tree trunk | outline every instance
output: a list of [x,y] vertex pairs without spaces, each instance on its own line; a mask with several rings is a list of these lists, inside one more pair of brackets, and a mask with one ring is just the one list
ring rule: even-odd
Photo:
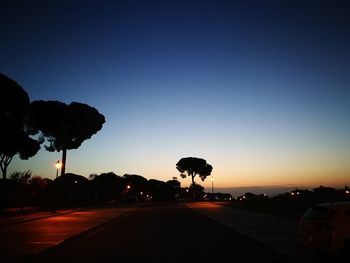
[[6,167],[1,167],[1,169],[4,181],[6,179],[7,169],[6,168],[8,167],[4,166]]
[[1,157],[0,168],[2,172],[3,178],[5,180],[7,176],[7,169],[9,165],[12,160],[13,156],[3,155],[1,155]]
[[192,179],[192,187],[193,197],[193,201],[197,200],[196,199],[195,186],[194,178],[194,175],[191,175]]
[[62,151],[62,163],[61,172],[61,176],[65,174],[66,163],[67,149],[64,148]]

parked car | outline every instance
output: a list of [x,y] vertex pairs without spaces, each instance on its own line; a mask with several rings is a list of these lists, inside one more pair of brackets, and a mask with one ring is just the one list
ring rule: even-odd
[[333,203],[322,203],[308,209],[302,216],[299,221],[298,233],[298,237],[301,244],[309,248],[334,256],[340,256],[350,261],[350,202],[335,202]]

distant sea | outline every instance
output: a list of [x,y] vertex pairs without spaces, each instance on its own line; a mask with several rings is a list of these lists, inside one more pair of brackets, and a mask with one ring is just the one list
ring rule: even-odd
[[[289,192],[296,189],[297,188],[302,190],[306,189],[311,190],[315,187],[311,187],[281,186],[252,186],[250,187],[240,187],[222,188],[216,187],[218,188],[214,188],[214,192],[229,193],[234,197],[243,195],[248,192],[258,195],[261,194],[266,194],[270,197],[287,192]],[[213,190],[209,187],[210,188],[205,188],[205,191],[210,193]]]

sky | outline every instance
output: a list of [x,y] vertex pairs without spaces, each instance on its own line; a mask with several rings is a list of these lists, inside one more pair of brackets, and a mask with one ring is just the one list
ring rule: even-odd
[[[2,1],[0,10],[0,71],[18,82],[28,94],[31,100],[57,100],[67,103],[77,101],[94,107],[105,116],[106,122],[101,130],[77,149],[68,151],[66,171],[89,177],[92,173],[114,172],[120,176],[126,173],[143,175],[146,179],[170,180],[176,176],[184,187],[190,184],[190,178],[181,179],[175,165],[183,157],[203,157],[213,168],[214,185],[217,189],[236,187],[309,187],[323,185],[339,187],[350,184],[350,18],[350,3],[346,1],[300,1],[296,0],[264,1],[146,1],[39,1]],[[33,174],[54,179],[56,172],[54,164],[61,157],[61,153],[46,151],[43,146],[37,155],[28,160],[21,160],[16,156],[9,167],[9,172],[30,170]],[[210,188],[212,181],[196,178],[196,182]]]

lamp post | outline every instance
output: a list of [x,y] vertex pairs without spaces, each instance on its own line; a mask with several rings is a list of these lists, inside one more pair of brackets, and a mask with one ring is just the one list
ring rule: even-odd
[[214,179],[212,175],[211,179],[212,189],[212,194],[214,194],[214,187],[213,183]]
[[58,160],[57,161],[55,164],[56,170],[56,179],[58,176],[58,171],[62,166],[61,162]]

